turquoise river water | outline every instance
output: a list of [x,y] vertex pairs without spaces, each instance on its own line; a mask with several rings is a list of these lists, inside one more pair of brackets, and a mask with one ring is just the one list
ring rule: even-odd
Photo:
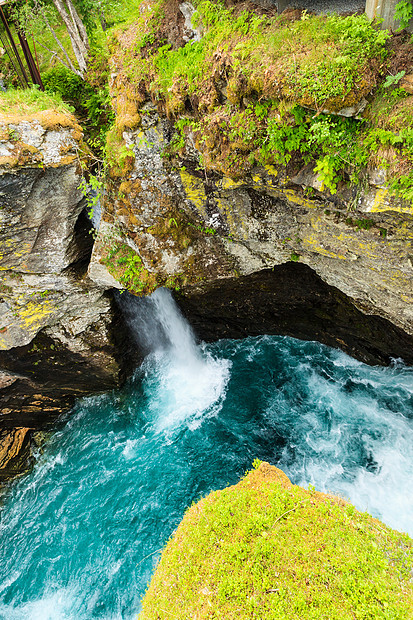
[[237,482],[256,457],[281,467],[295,483],[340,494],[395,528],[413,533],[413,370],[398,362],[387,368],[366,366],[340,352],[314,342],[304,342],[285,337],[266,336],[197,345],[167,291],[158,291],[153,298],[125,309],[149,355],[122,390],[80,400],[62,427],[51,435],[32,472],[14,481],[1,500],[0,513],[0,620],[49,620],[136,619],[141,599],[163,546],[180,521],[187,506],[212,490]]

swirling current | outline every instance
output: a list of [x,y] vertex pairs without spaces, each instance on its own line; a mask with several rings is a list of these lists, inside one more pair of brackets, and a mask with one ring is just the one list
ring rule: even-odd
[[197,345],[167,291],[159,291],[136,312],[134,308],[127,310],[148,352],[143,364],[121,390],[80,400],[67,418],[66,424],[52,434],[29,474],[13,482],[3,495],[0,508],[0,618],[6,620],[49,620],[136,619],[142,598],[163,546],[180,521],[187,506],[212,490],[236,483],[256,457],[281,467],[294,483],[342,495],[396,529],[413,532],[413,370],[396,361],[391,367],[370,367],[324,345],[276,336],[265,336]]

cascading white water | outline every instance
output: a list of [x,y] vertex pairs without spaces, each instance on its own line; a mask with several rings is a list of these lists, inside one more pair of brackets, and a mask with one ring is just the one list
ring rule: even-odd
[[160,288],[155,291],[149,299],[154,311],[154,317],[161,327],[168,345],[167,346],[170,352],[170,356],[184,361],[188,366],[201,359],[200,349],[196,345],[194,333],[189,323],[183,317],[172,297],[170,291],[166,289]]
[[31,474],[11,484],[0,508],[0,620],[131,620],[137,617],[141,599],[159,557],[159,552],[180,521],[186,507],[210,491],[236,483],[256,457],[280,466],[294,482],[345,495],[360,509],[366,509],[395,528],[413,533],[411,489],[413,481],[413,369],[397,364],[390,368],[369,367],[323,345],[270,335],[198,346],[190,329],[176,307],[169,292],[159,290],[150,299],[139,300],[124,293],[119,300],[147,356],[130,381],[121,390],[79,401],[65,426],[52,435]]
[[156,426],[159,431],[177,426],[185,420],[192,426],[199,423],[199,418],[207,409],[212,416],[218,413],[229,377],[230,364],[228,360],[216,360],[200,346],[196,344],[194,333],[189,324],[182,315],[169,290],[160,288],[147,298],[138,300],[129,296],[122,298],[123,309],[133,327],[134,332],[139,343],[148,353],[143,363],[143,368],[147,381],[147,389],[151,395],[149,409],[153,416],[157,418]]

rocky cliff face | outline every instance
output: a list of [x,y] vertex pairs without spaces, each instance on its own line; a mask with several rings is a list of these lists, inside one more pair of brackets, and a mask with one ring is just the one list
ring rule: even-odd
[[183,30],[184,6],[165,1],[159,14],[158,5],[148,2],[144,13],[130,29],[119,31],[110,62],[110,90],[116,119],[108,140],[108,154],[112,153],[112,166],[101,226],[89,269],[90,278],[102,286],[125,287],[136,294],[147,294],[162,284],[175,289],[186,312],[202,337],[234,336],[265,331],[319,338],[373,363],[399,356],[413,362],[412,259],[413,212],[410,200],[412,163],[410,134],[413,98],[406,89],[389,90],[384,75],[403,75],[413,51],[409,41],[378,32],[364,17],[320,18],[293,12],[277,17],[249,7],[198,6],[196,21],[198,32]]
[[[148,293],[161,284],[176,288],[182,306],[202,337],[236,337],[250,333],[286,333],[306,338],[315,338],[341,348],[369,362],[388,362],[390,358],[401,356],[411,364],[413,339],[412,252],[413,222],[411,206],[388,196],[388,190],[380,186],[379,171],[371,171],[369,184],[353,197],[345,188],[337,197],[323,191],[311,166],[296,171],[280,166],[258,167],[236,180],[200,166],[202,154],[190,132],[186,137],[186,157],[175,167],[165,157],[174,135],[173,125],[148,102],[142,109],[142,121],[137,130],[124,131],[124,140],[134,155],[133,164],[121,179],[113,178],[106,200],[102,226],[95,245],[89,270],[90,277],[101,285],[125,287],[137,294]],[[260,325],[257,317],[264,312],[267,318]]]
[[[79,396],[112,388],[136,357],[119,311],[113,311],[112,289],[126,289],[137,295],[147,295],[161,285],[174,289],[180,305],[201,338],[240,337],[250,334],[275,333],[317,340],[338,347],[369,363],[387,363],[398,356],[413,364],[413,251],[413,212],[411,204],[389,195],[384,168],[366,167],[365,183],[352,191],[341,181],[334,196],[315,171],[315,162],[305,163],[297,149],[286,164],[251,165],[246,143],[221,135],[220,113],[228,127],[241,109],[244,117],[255,91],[245,91],[242,100],[228,89],[240,85],[219,72],[213,75],[213,101],[204,133],[195,130],[202,107],[194,100],[178,99],[193,118],[176,119],[169,101],[153,101],[143,86],[137,95],[118,66],[113,66],[112,93],[118,116],[114,127],[117,159],[106,182],[101,223],[95,239],[79,187],[82,158],[87,157],[80,128],[72,116],[49,111],[23,116],[3,116],[0,120],[0,265],[2,272],[0,292],[0,477],[21,468],[34,429],[44,429]],[[125,44],[136,52],[136,34],[125,33]],[[408,96],[401,101],[404,123],[411,106]],[[230,175],[229,163],[237,155],[237,174]],[[271,108],[272,121],[277,113],[274,101]],[[220,55],[218,68],[227,61]],[[261,138],[265,128],[257,125]]]
[[82,193],[78,190],[81,177],[80,159],[87,154],[82,139],[82,132],[72,116],[49,111],[23,118],[9,116],[1,118],[0,165],[0,266],[1,270],[0,303],[0,478],[18,470],[24,462],[34,429],[44,429],[79,396],[108,389],[117,384],[121,370],[115,340],[115,333],[122,339],[122,325],[115,325],[111,299],[107,293],[88,279],[85,274],[93,242]]

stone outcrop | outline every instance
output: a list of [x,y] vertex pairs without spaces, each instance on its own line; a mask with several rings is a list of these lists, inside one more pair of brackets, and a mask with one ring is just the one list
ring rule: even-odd
[[361,513],[341,498],[293,485],[283,471],[264,462],[245,475],[238,484],[211,493],[190,507],[163,550],[155,572],[143,599],[139,620],[165,620],[169,618],[231,618],[264,620],[271,617],[292,620],[299,618],[322,618],[327,608],[329,618],[381,616],[382,612],[410,619],[413,611],[411,572],[413,560],[413,542],[407,535],[396,532],[366,513]]
[[[101,285],[125,287],[137,294],[146,294],[161,284],[175,288],[188,317],[199,326],[199,334],[210,338],[268,331],[280,333],[280,322],[275,313],[273,322],[267,319],[261,328],[253,327],[254,319],[262,309],[262,286],[267,290],[271,277],[255,278],[252,274],[274,268],[273,299],[279,292],[276,279],[278,266],[296,262],[301,268],[282,272],[284,287],[276,305],[285,307],[286,317],[297,311],[296,294],[302,287],[300,313],[308,315],[307,327],[296,331],[285,326],[281,332],[315,338],[342,348],[370,362],[388,362],[390,358],[402,356],[408,364],[412,362],[413,326],[412,246],[413,228],[412,206],[390,196],[380,170],[371,170],[370,183],[355,196],[344,188],[334,197],[320,185],[311,165],[290,175],[281,165],[257,168],[237,180],[201,167],[199,151],[190,132],[186,136],[186,158],[171,163],[165,157],[174,134],[172,125],[148,103],[143,108],[140,128],[124,132],[124,141],[134,153],[134,163],[121,179],[112,179],[103,214],[104,221],[96,242],[89,270],[89,276]],[[334,324],[340,304],[353,309],[334,334],[315,324],[311,335],[311,307]],[[241,289],[246,290],[251,286],[248,318],[237,301]],[[240,308],[239,314],[229,312],[225,329],[219,329],[217,317],[230,308]],[[312,271],[312,276],[303,268],[306,264]],[[327,293],[327,283],[336,293]],[[311,298],[315,294],[318,300],[315,306]],[[210,327],[201,327],[204,319]]]
[[265,333],[285,334],[337,346],[368,363],[386,363],[397,356],[413,364],[412,206],[392,197],[387,190],[385,170],[369,170],[369,183],[355,194],[342,186],[335,197],[325,190],[311,163],[304,167],[258,166],[235,179],[200,164],[208,146],[200,143],[189,128],[181,137],[186,142],[180,153],[173,152],[176,136],[174,125],[148,101],[141,108],[133,129],[125,126],[122,134],[127,155],[107,182],[100,228],[94,235],[79,185],[82,175],[81,160],[88,157],[80,128],[70,115],[44,111],[24,118],[7,116],[1,119],[0,148],[0,265],[2,272],[0,293],[0,476],[16,471],[25,460],[34,430],[47,428],[77,397],[113,388],[138,358],[120,314],[113,306],[112,290],[125,288],[137,295],[149,294],[159,286],[172,287],[183,310],[201,338],[210,339]]
[[0,392],[0,478],[16,472],[25,460],[30,439],[35,429],[45,429],[79,396],[108,389],[118,384],[121,370],[114,338],[122,339],[122,324],[115,325],[111,299],[106,292],[89,280],[85,274],[93,243],[90,224],[85,213],[85,202],[79,186],[82,175],[80,162],[87,154],[81,131],[74,118],[69,115],[48,111],[24,118],[7,116],[1,118],[0,163]]

